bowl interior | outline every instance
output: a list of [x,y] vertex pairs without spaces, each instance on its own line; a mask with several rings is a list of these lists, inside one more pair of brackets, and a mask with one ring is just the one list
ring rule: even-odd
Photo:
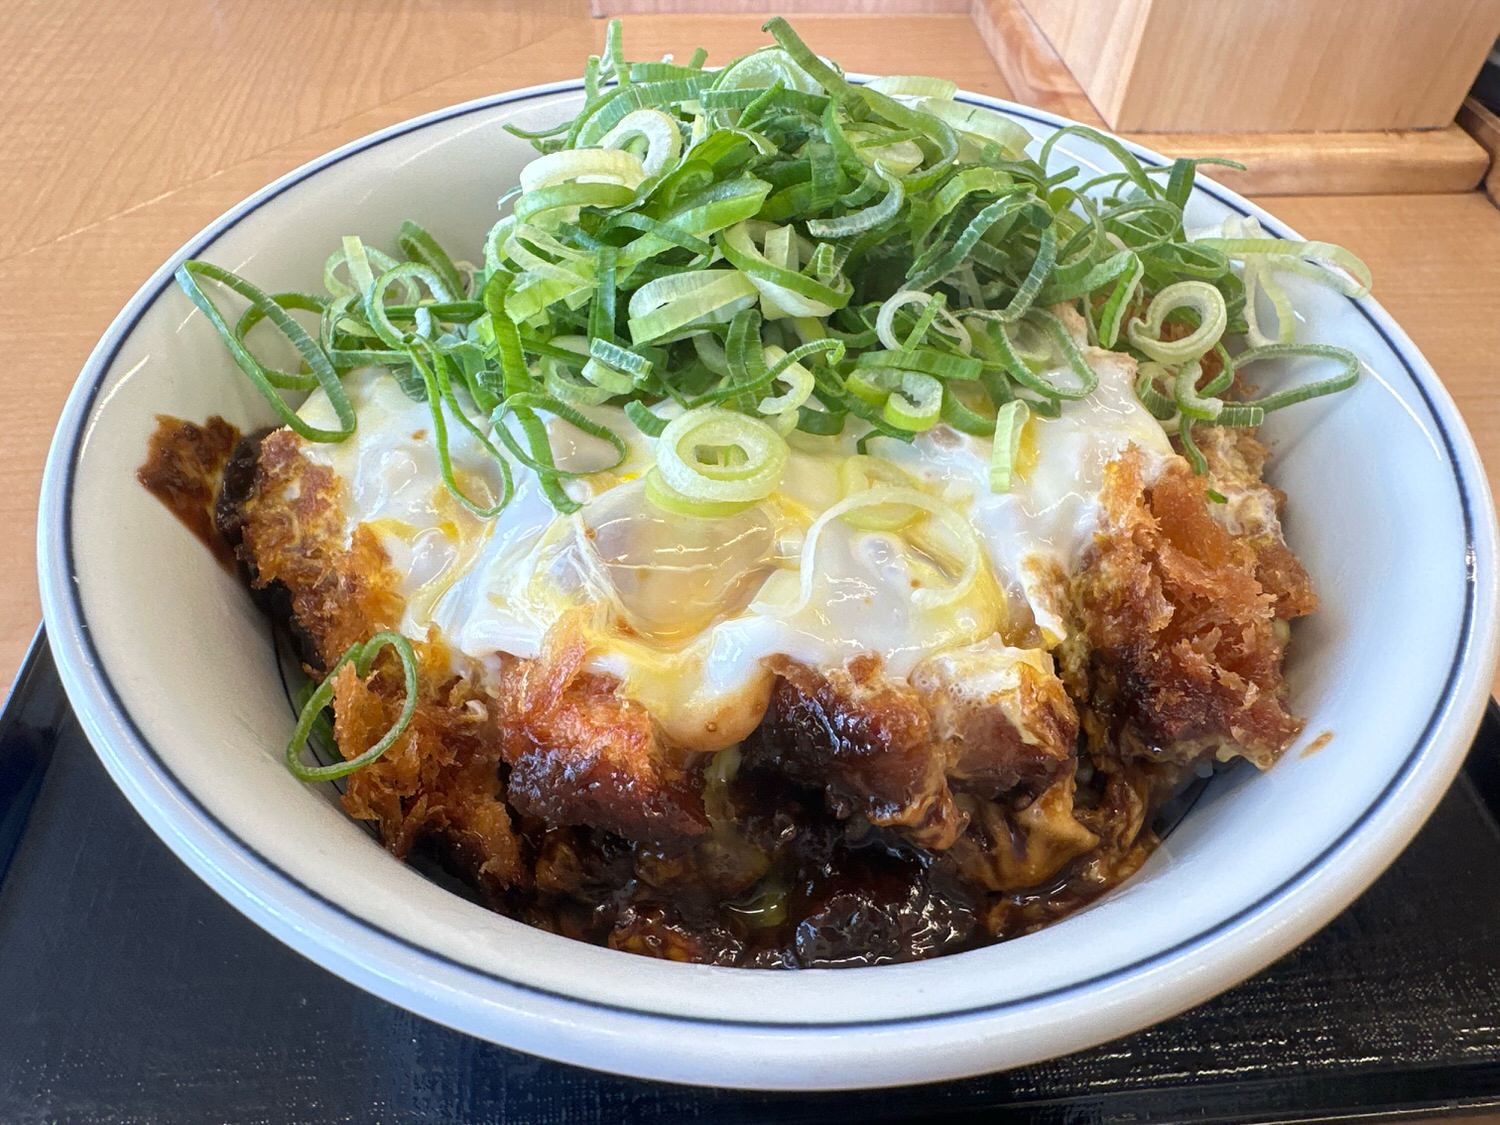
[[[1089,909],[1030,937],[934,962],[874,969],[775,974],[658,962],[568,941],[502,918],[445,891],[389,856],[321,790],[294,781],[279,761],[291,724],[267,625],[236,581],[133,479],[159,412],[196,420],[218,413],[245,430],[271,420],[206,323],[171,284],[162,284],[116,336],[71,458],[71,507],[63,530],[83,617],[102,670],[143,744],[100,748],[119,770],[162,771],[221,828],[206,848],[251,853],[364,926],[476,974],[586,1001],[679,1016],[775,1025],[870,1022],[967,1011],[1067,990],[1229,927],[1247,910],[1305,871],[1364,817],[1419,747],[1453,676],[1466,612],[1470,530],[1447,436],[1377,314],[1331,292],[1298,285],[1302,337],[1347,345],[1363,357],[1365,376],[1354,392],[1274,415],[1264,431],[1275,451],[1271,478],[1288,494],[1287,535],[1313,576],[1323,601],[1319,614],[1296,627],[1290,673],[1296,710],[1310,719],[1305,736],[1267,776],[1243,768],[1219,779],[1137,877]],[[405,218],[421,221],[458,257],[478,258],[501,191],[513,183],[531,147],[501,130],[505,122],[538,125],[574,111],[580,96],[556,91],[471,109],[390,136],[271,191],[190,252],[241,272],[268,290],[316,290],[325,256],[346,232],[388,249]],[[1199,190],[1191,204],[1191,226],[1216,224],[1239,205]],[[1053,159],[1103,166],[1106,154],[1082,138],[1067,137]],[[1269,386],[1286,375],[1269,365],[1256,381]],[[1053,128],[1039,119],[1025,122],[1042,136]],[[1332,736],[1320,750],[1305,752],[1325,731]]]

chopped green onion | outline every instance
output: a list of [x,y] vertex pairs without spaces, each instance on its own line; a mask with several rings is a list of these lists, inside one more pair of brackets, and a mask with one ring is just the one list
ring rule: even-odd
[[669,422],[658,441],[657,467],[665,484],[689,501],[746,504],[763,499],[778,487],[789,451],[783,438],[765,422],[718,407],[702,407],[687,412]]
[[999,146],[1003,153],[1013,156],[1022,152],[1031,140],[1030,134],[1023,126],[1000,114],[982,107],[929,98],[919,103],[918,108],[942,120],[958,133]]
[[940,418],[942,404],[943,386],[935,377],[919,372],[879,367],[855,368],[845,381],[848,389],[869,405],[880,408],[884,420],[890,425],[905,431],[918,432],[931,428]]
[[1201,363],[1195,360],[1184,364],[1177,374],[1174,383],[1174,398],[1178,409],[1183,416],[1199,420],[1215,421],[1224,410],[1224,403],[1221,399],[1210,397],[1201,397],[1198,392],[1197,385],[1202,373]]
[[639,344],[659,339],[696,325],[725,322],[741,309],[748,307],[759,296],[756,288],[747,276],[738,270],[710,269],[694,273],[670,274],[650,282],[635,291],[629,302],[629,331],[632,340]]
[[1010,490],[1024,430],[1030,416],[1028,405],[1022,400],[1013,400],[1000,407],[995,420],[990,473],[990,484],[993,492],[1004,493]]
[[[249,282],[230,271],[201,260],[189,260],[180,266],[174,276],[180,288],[208,319],[225,344],[236,364],[251,380],[285,425],[307,440],[319,442],[340,442],[355,433],[356,424],[355,413],[331,363],[321,348],[279,303]],[[297,415],[281,396],[271,375],[240,340],[199,284],[200,277],[214,281],[244,298],[288,338],[307,364],[334,409],[340,425],[339,430],[327,430],[312,426]]]
[[656,415],[640,400],[632,400],[624,405],[624,412],[632,423],[646,436],[659,438],[667,426],[667,420]]
[[[855,454],[841,463],[838,475],[843,497],[860,496],[876,486],[891,485],[903,488],[915,488],[917,483],[909,474],[891,462],[868,456]],[[854,508],[844,514],[844,522],[863,530],[901,530],[924,516],[923,509],[909,505],[891,503],[875,506]]]
[[[837,285],[827,284],[796,269],[798,247],[795,233],[788,227],[768,227],[742,222],[719,233],[718,242],[726,260],[743,272],[760,292],[762,303],[774,302],[775,315],[824,317],[847,303],[853,286],[840,275]],[[766,249],[758,249],[755,243],[758,234]],[[776,253],[780,261],[771,261],[771,253]]]
[[797,603],[782,612],[792,614],[811,603],[819,573],[818,551],[823,533],[833,523],[856,515],[856,523],[887,517],[901,520],[909,508],[926,517],[916,527],[930,526],[943,535],[941,542],[924,537],[923,546],[929,554],[942,555],[956,576],[946,587],[913,589],[910,600],[920,609],[940,608],[962,598],[973,588],[983,565],[983,551],[969,521],[949,505],[916,488],[877,484],[845,497],[824,511],[809,527],[804,538],[799,565],[799,597]]
[[1038,388],[1048,397],[1074,400],[1084,398],[1093,393],[1098,383],[1098,375],[1084,357],[1073,338],[1057,315],[1047,310],[1034,310],[1030,315],[1040,323],[1044,331],[1061,354],[1067,367],[1078,381],[1076,386],[1066,387],[1049,382]]
[[[386,753],[405,732],[410,724],[419,700],[418,667],[416,656],[409,641],[398,632],[384,631],[353,645],[338,659],[304,703],[286,752],[286,767],[303,782],[330,781],[345,777],[374,762]],[[330,765],[310,766],[302,762],[302,751],[312,731],[333,699],[335,679],[345,666],[351,664],[361,679],[370,677],[377,655],[389,646],[396,654],[402,668],[405,694],[401,711],[396,721],[378,741],[354,758]]]
[[[1371,291],[1372,276],[1368,266],[1362,260],[1345,248],[1325,242],[1288,240],[1276,238],[1209,238],[1196,239],[1195,246],[1218,251],[1228,257],[1248,261],[1258,257],[1279,269],[1295,271],[1321,280],[1350,297],[1363,297]],[[1347,277],[1331,271],[1330,266],[1346,271]],[[1314,263],[1311,269],[1299,268],[1305,263]]]
[[1237,369],[1261,359],[1306,357],[1334,360],[1344,369],[1337,375],[1247,401],[1244,405],[1258,407],[1267,412],[1349,389],[1358,382],[1360,364],[1359,357],[1346,349],[1330,345],[1310,344],[1273,344],[1247,350],[1235,357]]
[[928,97],[947,100],[952,99],[957,91],[957,84],[949,80],[923,76],[887,76],[872,79],[866,87],[894,97]]
[[[552,396],[535,392],[527,391],[509,395],[493,414],[495,432],[515,457],[540,475],[554,479],[577,478],[615,469],[624,462],[628,451],[623,439],[611,429],[589,418],[574,408]],[[536,416],[536,411],[546,412],[588,435],[607,442],[614,449],[616,456],[613,461],[585,469],[561,469],[553,462],[545,427]],[[504,422],[509,416],[516,416],[528,436],[529,450],[523,448]]]
[[1193,437],[1194,419],[1186,415],[1181,415],[1178,424],[1178,441],[1194,472],[1199,475],[1204,475],[1207,471],[1207,461]]
[[[468,265],[413,221],[394,232],[395,256],[349,234],[323,263],[323,293],[265,293],[222,268],[189,261],[177,279],[281,421],[310,441],[343,441],[357,424],[340,376],[358,367],[382,367],[414,401],[427,401],[445,486],[473,514],[494,514],[511,495],[510,460],[524,467],[559,512],[579,508],[563,484],[590,471],[559,468],[545,415],[605,440],[624,458],[623,425],[593,407],[617,409],[667,457],[648,488],[669,507],[700,514],[755,501],[736,473],[773,467],[785,434],[849,435],[861,451],[877,436],[905,442],[939,422],[980,437],[1093,395],[1098,382],[1090,347],[1122,351],[1141,364],[1135,393],[1198,466],[1193,425],[1257,426],[1268,411],[1347,388],[1358,378],[1358,358],[1341,350],[1294,344],[1293,274],[1360,296],[1370,287],[1365,263],[1335,245],[1265,237],[1253,219],[1229,220],[1207,237],[1189,238],[1184,218],[1200,165],[1231,162],[1186,158],[1148,167],[1121,142],[1084,126],[1066,126],[1034,147],[1028,130],[1004,114],[960,101],[946,79],[897,75],[854,84],[779,18],[764,25],[776,42],[709,72],[700,51],[687,63],[629,60],[617,22],[584,69],[585,102],[567,121],[513,132],[537,147],[515,184],[495,184],[500,216]],[[1260,359],[1299,356],[1337,361],[1336,374],[1250,399],[1236,371]],[[457,424],[495,466],[497,498],[478,496],[453,473],[447,438]],[[265,321],[295,347],[301,364],[283,371],[260,362],[246,340]],[[339,426],[321,430],[302,419],[282,392],[326,394]],[[1089,175],[1051,159],[1069,136],[1097,145],[1106,158]],[[207,281],[226,287],[249,306],[227,319],[209,298]],[[702,437],[727,427],[739,436],[701,459]],[[685,454],[677,451],[685,417],[702,430]],[[1203,359],[1213,351],[1220,371],[1200,386]],[[317,315],[317,334],[304,330],[292,313]]]
[[464,291],[462,277],[457,267],[443,248],[424,228],[408,219],[402,225],[398,233],[398,245],[409,261],[425,266],[436,274],[445,289],[455,295]]
[[[414,262],[397,264],[373,279],[364,291],[364,306],[369,325],[379,339],[393,350],[407,348],[417,337],[425,337],[429,333],[421,331],[421,315],[415,317],[417,328],[409,333],[397,328],[390,317],[385,304],[385,296],[390,287],[399,282],[412,286],[419,282],[428,288],[436,301],[452,301],[453,296],[438,273],[427,266]],[[423,312],[419,305],[417,313]]]
[[942,421],[956,430],[975,436],[989,437],[993,434],[995,419],[993,411],[987,412],[973,408],[960,397],[956,387],[944,387],[941,414]]
[[851,212],[837,219],[811,219],[805,224],[809,236],[821,239],[843,238],[872,231],[895,219],[905,200],[905,190],[901,182],[889,172],[883,163],[876,161],[868,182],[881,181],[887,190],[880,201],[860,211]]
[[[293,292],[267,294],[270,302],[287,311],[297,310],[322,314],[328,306],[328,300],[319,296]],[[311,390],[319,386],[316,377],[309,373],[284,371],[268,367],[263,367],[266,378],[272,385],[281,389],[302,390]],[[246,308],[234,328],[234,335],[241,345],[248,349],[247,334],[258,324],[267,318],[262,306],[253,303]]]
[[758,412],[764,416],[786,419],[785,430],[793,428],[802,406],[811,396],[815,386],[815,378],[812,372],[778,346],[769,344],[763,351],[768,367],[768,378],[773,381],[782,381],[788,388],[780,395],[764,397],[757,405]]
[[[508,464],[486,435],[468,418],[453,392],[441,356],[432,366],[426,362],[416,348],[410,352],[411,364],[425,385],[435,444],[439,459],[440,474],[449,493],[478,518],[485,519],[495,516],[509,503],[513,493],[513,479]],[[450,412],[476,440],[497,467],[500,477],[498,495],[492,504],[484,505],[467,494],[457,482],[452,465],[448,437],[447,416]]]
[[646,178],[656,176],[677,158],[681,150],[682,137],[678,121],[668,114],[656,109],[640,109],[627,114],[599,140],[602,149],[618,148],[639,137],[647,142],[647,153],[639,162]]
[[659,468],[653,467],[645,474],[644,485],[646,499],[657,508],[675,515],[683,515],[701,518],[720,518],[738,513],[753,505],[757,501],[716,501],[692,498],[684,495],[667,484]]
[[1153,361],[1140,364],[1135,388],[1137,396],[1150,413],[1161,422],[1166,423],[1173,421],[1178,417],[1178,407],[1174,398],[1161,392],[1157,384],[1159,378],[1170,377],[1170,372],[1162,365]]
[[[1133,320],[1127,328],[1127,335],[1131,343],[1151,358],[1163,363],[1180,363],[1200,358],[1217,344],[1227,325],[1227,309],[1224,297],[1218,289],[1204,281],[1190,280],[1176,283],[1160,291],[1148,306],[1144,320]],[[1198,317],[1198,325],[1189,335],[1174,341],[1163,341],[1158,338],[1166,318],[1182,310],[1189,310]]]

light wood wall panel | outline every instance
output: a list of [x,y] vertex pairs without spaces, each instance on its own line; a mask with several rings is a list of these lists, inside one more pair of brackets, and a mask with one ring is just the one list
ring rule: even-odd
[[1450,125],[1488,50],[1500,33],[1500,0],[1020,0],[1106,120],[1115,130],[1217,132],[1359,131],[1438,128]]
[[633,14],[669,15],[674,14],[755,14],[791,16],[804,13],[867,15],[888,14],[922,15],[963,13],[968,10],[970,0],[592,0],[592,12],[597,18]]

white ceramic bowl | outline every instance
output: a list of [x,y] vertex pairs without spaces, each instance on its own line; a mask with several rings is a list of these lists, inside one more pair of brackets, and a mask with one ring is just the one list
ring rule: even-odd
[[[1458,768],[1488,695],[1496,649],[1496,524],[1483,470],[1454,405],[1419,352],[1377,304],[1310,288],[1295,293],[1321,339],[1352,347],[1368,364],[1357,390],[1276,415],[1266,430],[1277,451],[1272,478],[1291,495],[1289,534],[1324,597],[1322,611],[1297,627],[1290,673],[1296,709],[1310,718],[1303,744],[1330,730],[1333,740],[1314,755],[1297,746],[1266,776],[1244,768],[1220,778],[1137,876],[1093,906],[1042,932],[988,948],[911,965],[834,971],[762,972],[658,962],[535,931],[448,893],[391,857],[323,791],[297,783],[279,761],[290,722],[266,625],[235,580],[133,480],[157,412],[200,420],[215,412],[248,429],[270,415],[169,278],[182,258],[207,257],[274,289],[315,289],[324,256],[345,232],[384,244],[407,216],[427,224],[448,247],[476,247],[531,149],[500,126],[551,122],[580,104],[577,83],[514,92],[441,111],[350,144],[284,177],[217,220],[161,268],[125,307],[87,363],[61,418],[43,481],[39,541],[41,587],[52,650],[79,718],[115,781],[173,851],[239,909],[285,942],[358,985],[435,1020],[509,1046],[595,1068],[682,1082],[806,1090],[942,1080],[1026,1063],[1099,1043],[1180,1011],[1240,981],[1312,934],[1367,886],[1417,831]],[[1248,213],[1281,236],[1292,232],[1235,194],[1205,183],[1191,200],[1190,226]],[[1041,137],[1068,122],[978,95],[962,98],[1014,116]],[[1095,145],[1068,136],[1060,155],[1089,166],[1104,162]]]

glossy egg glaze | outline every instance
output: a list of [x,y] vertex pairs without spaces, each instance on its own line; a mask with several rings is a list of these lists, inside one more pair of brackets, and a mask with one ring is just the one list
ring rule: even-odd
[[[373,370],[352,373],[344,382],[359,419],[357,434],[341,444],[305,444],[308,459],[329,466],[343,482],[348,532],[362,522],[376,532],[401,580],[406,607],[401,629],[416,640],[435,635],[482,668],[499,654],[535,657],[549,628],[569,613],[589,635],[589,670],[617,676],[622,693],[644,705],[672,739],[687,749],[716,750],[740,741],[760,721],[772,680],[764,659],[779,654],[818,668],[838,667],[855,654],[876,653],[890,676],[906,679],[925,658],[996,635],[1026,648],[1053,648],[1065,635],[1060,586],[1092,541],[1105,465],[1133,443],[1153,466],[1173,455],[1163,430],[1133,395],[1134,361],[1096,348],[1088,354],[1100,381],[1089,398],[1065,404],[1060,417],[1027,422],[1012,490],[997,494],[990,485],[991,442],[939,425],[906,444],[888,439],[871,442],[870,455],[961,516],[982,547],[980,573],[956,596],[947,590],[955,577],[943,551],[909,529],[870,529],[838,519],[824,522],[811,556],[804,559],[807,535],[819,516],[848,495],[846,465],[856,453],[854,436],[818,437],[795,433],[780,487],[762,503],[732,515],[709,518],[668,513],[648,500],[643,477],[655,462],[654,444],[612,406],[586,408],[587,415],[625,439],[627,453],[618,465],[566,481],[566,490],[584,505],[578,513],[560,514],[548,503],[534,475],[517,469],[514,499],[492,520],[475,517],[452,499],[440,476],[428,403],[410,400],[390,376]],[[558,467],[584,473],[616,459],[610,446],[555,418],[548,423]],[[455,424],[448,427],[455,476],[471,497],[492,494],[499,484],[476,439]],[[332,415],[326,399],[316,394],[301,409],[306,420],[321,425]]]

